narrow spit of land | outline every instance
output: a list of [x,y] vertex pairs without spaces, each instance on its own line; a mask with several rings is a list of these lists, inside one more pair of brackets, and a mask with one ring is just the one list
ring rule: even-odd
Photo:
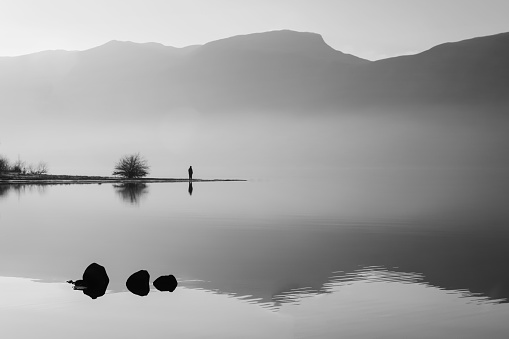
[[[190,180],[186,178],[145,178],[129,179],[114,177],[91,176],[69,175],[56,175],[44,174],[40,175],[22,174],[0,174],[0,184],[88,184],[111,183],[154,183],[177,182],[187,182]],[[215,182],[238,181],[247,181],[243,179],[193,179],[192,182]]]

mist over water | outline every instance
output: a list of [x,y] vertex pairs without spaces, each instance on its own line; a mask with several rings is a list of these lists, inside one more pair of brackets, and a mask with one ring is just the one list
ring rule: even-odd
[[[119,156],[139,151],[151,167],[151,177],[186,178],[188,166],[193,165],[195,179],[240,178],[247,182],[207,182],[125,185],[22,185],[0,186],[0,283],[2,300],[8,300],[2,319],[10,319],[6,332],[32,337],[31,329],[18,330],[15,319],[42,320],[20,304],[30,303],[56,316],[45,321],[58,327],[55,337],[68,337],[68,331],[103,331],[135,336],[136,330],[118,324],[113,318],[137,319],[154,333],[174,334],[191,333],[222,338],[226,328],[238,337],[367,337],[408,338],[420,331],[433,338],[442,338],[445,332],[471,339],[489,334],[494,338],[505,338],[509,330],[506,325],[509,276],[506,271],[509,213],[505,201],[509,190],[506,118],[480,119],[478,112],[427,110],[411,112],[319,112],[206,113],[189,109],[148,115],[144,120],[128,115],[122,120],[99,114],[48,121],[38,116],[30,116],[31,124],[22,124],[19,116],[0,126],[2,154],[29,162],[46,161],[53,174],[110,175]],[[110,279],[107,292],[89,305],[83,298],[90,298],[62,283],[77,278],[92,261],[104,265]],[[131,274],[144,269],[153,277],[174,274],[179,287],[169,296],[152,289],[143,301],[135,300],[124,284]],[[66,319],[71,311],[93,320],[95,328],[54,324],[55,319]],[[210,320],[217,311],[237,327]],[[167,315],[181,320],[168,327]],[[195,321],[203,326],[194,331]],[[19,139],[20,132],[31,137]],[[431,324],[448,323],[445,328]]]
[[9,118],[0,126],[1,152],[12,160],[20,158],[29,162],[47,161],[52,174],[110,175],[114,164],[121,155],[138,152],[149,161],[152,177],[186,177],[185,169],[191,164],[197,167],[197,178],[236,178],[279,177],[288,175],[296,170],[317,169],[352,168],[501,168],[509,166],[509,157],[503,150],[509,143],[507,134],[509,123],[506,117],[498,116],[490,120],[482,118],[482,112],[469,112],[451,108],[443,109],[402,112],[386,112],[382,111],[362,112],[297,112],[292,113],[276,112],[202,112],[192,109],[172,110],[165,113],[146,114],[146,118],[134,118],[128,114],[123,118],[113,119],[104,112],[47,120],[41,116],[29,116],[28,123],[22,123],[23,118],[19,116]]

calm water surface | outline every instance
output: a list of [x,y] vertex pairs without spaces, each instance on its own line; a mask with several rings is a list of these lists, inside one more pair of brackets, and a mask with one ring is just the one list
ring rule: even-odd
[[[192,190],[186,182],[131,186],[111,185],[0,186],[0,319],[6,337],[29,338],[39,336],[55,338],[92,336],[127,338],[148,335],[155,337],[208,338],[308,338],[509,338],[509,247],[509,210],[506,206],[509,195],[509,181],[505,171],[455,170],[340,170],[327,172],[292,174],[285,178],[255,179],[245,182],[194,183]],[[153,289],[147,297],[138,297],[126,291],[125,282],[130,274],[144,268],[151,274],[151,282],[160,275],[174,274],[180,284],[174,293],[165,293]],[[107,294],[94,301],[64,282],[80,278],[85,268],[94,261],[106,267],[110,279]]]

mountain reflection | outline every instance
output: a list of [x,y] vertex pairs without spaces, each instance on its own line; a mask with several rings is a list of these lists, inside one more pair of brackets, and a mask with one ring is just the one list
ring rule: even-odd
[[117,193],[121,198],[124,202],[135,205],[140,203],[141,199],[148,193],[148,185],[143,183],[122,183],[124,184],[113,185]]
[[[431,286],[423,282],[423,275],[389,270],[383,267],[371,266],[365,268],[361,268],[352,272],[346,273],[341,271],[333,272],[327,283],[324,284],[320,289],[316,289],[309,287],[291,287],[284,289],[279,293],[276,293],[272,298],[272,303],[267,303],[270,308],[277,308],[284,304],[290,303],[294,304],[298,304],[306,298],[326,293],[333,293],[333,289],[339,289],[345,286],[357,283],[396,283],[417,284],[422,286],[431,287]],[[468,296],[474,296],[469,294]]]
[[[445,290],[487,297],[496,302],[507,302],[509,297],[509,270],[505,269],[509,255],[509,217],[505,200],[509,182],[497,179],[485,186],[467,187],[472,193],[443,194],[441,190],[430,192],[428,182],[419,188],[417,198],[405,189],[400,196],[390,195],[391,191],[381,190],[377,195],[375,182],[362,177],[368,187],[361,193],[343,187],[344,201],[333,195],[336,210],[315,211],[309,208],[315,199],[322,205],[328,202],[319,195],[328,193],[326,180],[323,184],[299,182],[292,191],[293,182],[283,186],[287,191],[254,184],[250,186],[224,183],[206,186],[209,193],[200,199],[210,199],[202,205],[189,205],[182,192],[173,185],[152,185],[151,197],[172,202],[170,210],[166,201],[157,210],[144,206],[137,211],[142,218],[134,218],[128,213],[110,213],[103,205],[103,188],[72,185],[61,190],[52,190],[49,199],[38,199],[37,209],[31,204],[25,204],[25,211],[38,213],[20,213],[18,208],[1,208],[2,228],[7,235],[0,242],[0,276],[32,276],[48,280],[72,269],[71,262],[77,262],[90,253],[93,244],[94,257],[111,261],[112,272],[110,290],[124,291],[126,278],[143,265],[152,273],[170,271],[180,280],[178,285],[240,296],[250,295],[260,303],[291,303],[291,294],[329,294],[331,284],[341,287],[341,282],[360,275],[359,269],[372,276],[369,267],[378,267],[401,276],[406,274],[415,275],[404,283],[430,286]],[[82,193],[91,207],[86,209],[69,196],[81,197]],[[125,195],[130,204],[129,184],[114,188]],[[347,209],[356,207],[363,211],[350,217]],[[396,211],[384,212],[396,205]],[[6,199],[17,200],[11,193]],[[391,182],[390,187],[399,187]],[[417,205],[416,210],[407,210]]]
[[[329,284],[359,276],[359,269],[369,273],[371,266],[398,273],[385,277],[397,279],[402,282],[421,284],[447,290],[464,292],[468,295],[482,296],[501,303],[509,302],[509,271],[503,269],[509,254],[509,249],[506,245],[509,234],[504,228],[491,227],[482,229],[464,224],[443,225],[441,230],[414,225],[385,225],[381,223],[367,224],[335,225],[319,226],[319,221],[309,222],[316,226],[311,229],[297,226],[301,222],[295,222],[292,230],[240,231],[201,230],[203,236],[215,244],[214,250],[207,248],[202,249],[208,255],[207,262],[222,262],[216,271],[207,270],[206,265],[186,258],[186,266],[195,272],[194,279],[201,279],[197,287],[240,295],[251,295],[262,303],[284,303],[293,299],[284,297],[298,293],[327,294]],[[221,239],[234,239],[235,248],[242,248],[242,252],[231,252]],[[227,267],[237,267],[234,272]],[[217,243],[223,243],[224,248]]]

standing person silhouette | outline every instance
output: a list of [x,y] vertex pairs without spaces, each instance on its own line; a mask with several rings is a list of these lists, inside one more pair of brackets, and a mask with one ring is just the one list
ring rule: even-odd
[[192,166],[190,166],[188,170],[189,177],[189,181],[192,181],[193,171]]

